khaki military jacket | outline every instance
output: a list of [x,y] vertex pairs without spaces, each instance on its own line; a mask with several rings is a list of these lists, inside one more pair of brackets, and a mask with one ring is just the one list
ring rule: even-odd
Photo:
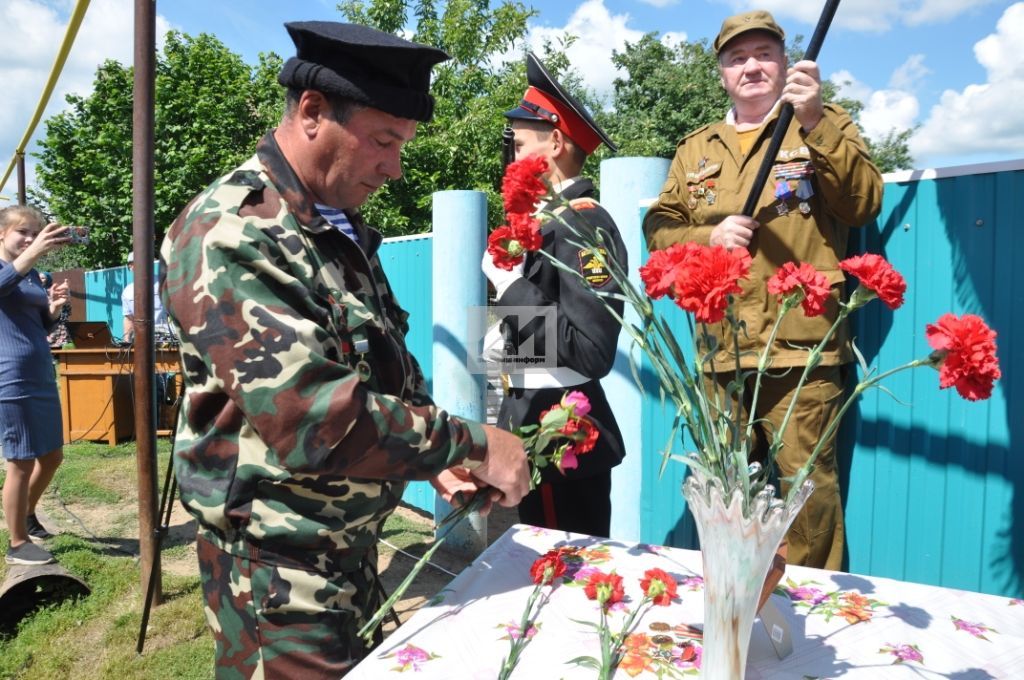
[[[840,107],[826,103],[824,117],[810,133],[804,133],[794,117],[752,217],[760,223],[751,243],[752,267],[736,306],[747,331],[738,337],[742,367],[756,368],[758,355],[768,341],[778,313],[778,302],[766,289],[766,281],[786,262],[809,262],[826,276],[832,285],[832,296],[822,317],[806,318],[800,308],[786,314],[771,354],[773,368],[805,365],[809,348],[817,344],[836,320],[844,276],[837,263],[847,256],[849,227],[861,226],[877,217],[881,206],[882,180],[851,117]],[[779,118],[776,106],[746,157],[741,153],[736,129],[725,121],[698,129],[679,143],[663,190],[648,212],[642,225],[650,251],[689,241],[708,245],[712,229],[727,216],[740,214]],[[853,360],[845,324],[825,349],[820,363],[833,366]],[[715,358],[718,371],[734,366],[733,337],[724,321],[708,329],[718,338],[720,350]]]
[[174,465],[183,501],[209,539],[232,554],[244,555],[257,545],[262,559],[329,573],[353,570],[376,542],[378,527],[399,502],[406,480],[425,479],[458,462],[473,468],[485,455],[486,438],[480,425],[451,416],[430,401],[419,366],[404,344],[407,314],[397,305],[376,253],[382,238],[353,212],[349,217],[359,237],[359,245],[325,221],[268,132],[252,158],[211,185],[187,206],[170,228],[161,249],[163,300],[180,336],[185,387],[174,452]]

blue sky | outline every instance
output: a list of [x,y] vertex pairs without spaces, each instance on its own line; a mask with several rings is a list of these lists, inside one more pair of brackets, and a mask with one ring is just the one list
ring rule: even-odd
[[[866,104],[861,123],[868,135],[878,139],[889,130],[918,127],[910,142],[917,169],[1023,158],[1024,150],[1024,18],[1024,3],[989,0],[843,0],[819,58],[822,73]],[[591,90],[606,96],[616,75],[610,62],[611,51],[653,30],[667,40],[713,38],[725,16],[754,7],[771,10],[790,36],[803,35],[806,46],[824,0],[544,0],[526,1],[540,11],[530,22],[529,45],[571,33],[579,38],[569,53]],[[7,106],[0,110],[0,162],[4,170],[28,125],[74,6],[73,0],[0,0],[0,45],[0,80],[5,86]],[[335,0],[246,0],[167,0],[157,3],[159,35],[171,27],[191,34],[211,32],[253,64],[259,51],[275,51],[287,58],[294,50],[281,24],[288,20],[339,19]],[[132,0],[92,0],[87,16],[46,115],[62,110],[66,93],[88,94],[96,65],[106,57],[129,63],[132,50]],[[2,190],[9,197],[15,190],[13,177]],[[44,134],[41,124],[34,137]]]

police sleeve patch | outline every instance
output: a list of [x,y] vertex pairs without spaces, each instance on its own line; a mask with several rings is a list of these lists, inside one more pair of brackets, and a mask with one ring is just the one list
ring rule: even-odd
[[[602,262],[597,255],[592,249],[582,249],[578,251],[579,269],[580,273],[587,282],[594,288],[600,288],[607,284],[611,279],[611,275],[608,269]],[[607,250],[603,247],[599,247],[593,250],[600,252],[601,258],[607,260]]]

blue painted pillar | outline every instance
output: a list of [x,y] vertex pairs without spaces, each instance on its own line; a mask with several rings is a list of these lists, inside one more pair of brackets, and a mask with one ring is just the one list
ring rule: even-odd
[[[432,303],[433,319],[433,398],[438,405],[455,415],[482,422],[485,418],[485,375],[471,373],[468,367],[468,315],[472,307],[486,306],[486,281],[478,266],[486,248],[487,222],[486,194],[478,191],[452,190],[433,193]],[[474,558],[487,546],[487,519],[474,512],[467,520],[452,528],[445,547]],[[435,521],[441,521],[453,508],[438,496],[435,500]]]
[[[642,394],[633,377],[629,361],[630,337],[623,331],[620,335],[616,359],[612,372],[601,381],[624,439],[626,458],[613,471],[611,537],[620,540],[641,541],[643,473],[643,449]],[[600,202],[609,212],[617,224],[628,252],[630,277],[638,287],[642,287],[638,272],[645,251],[640,218],[641,202],[658,196],[667,175],[670,163],[668,159],[645,157],[623,157],[604,160],[600,167]],[[632,309],[627,307],[625,321],[638,325],[639,319]]]

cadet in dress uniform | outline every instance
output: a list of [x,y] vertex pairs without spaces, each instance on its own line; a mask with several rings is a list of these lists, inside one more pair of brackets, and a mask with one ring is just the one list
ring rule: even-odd
[[[549,168],[545,177],[557,195],[569,202],[571,209],[557,209],[559,220],[541,216],[542,249],[585,276],[586,284],[574,275],[559,269],[538,253],[528,253],[524,262],[509,272],[496,267],[486,253],[481,266],[497,292],[496,305],[555,307],[557,366],[542,373],[513,373],[508,376],[509,388],[500,405],[497,425],[510,429],[539,422],[540,414],[557,402],[568,389],[583,392],[592,404],[590,416],[600,433],[594,450],[578,457],[578,467],[561,473],[552,467],[545,468],[542,483],[519,503],[519,519],[527,524],[608,537],[611,513],[611,470],[624,456],[622,437],[599,380],[612,369],[620,326],[594,291],[616,293],[621,291],[596,257],[568,242],[579,240],[563,221],[579,231],[600,230],[607,247],[605,255],[627,268],[626,250],[613,219],[597,201],[593,181],[579,175],[585,160],[602,142],[615,151],[616,147],[585,110],[546,70],[536,55],[527,55],[528,88],[517,107],[505,113],[513,132],[515,160],[538,154],[547,160]],[[542,328],[536,340],[540,348],[546,339]],[[611,304],[621,315],[622,303],[617,300]]]

